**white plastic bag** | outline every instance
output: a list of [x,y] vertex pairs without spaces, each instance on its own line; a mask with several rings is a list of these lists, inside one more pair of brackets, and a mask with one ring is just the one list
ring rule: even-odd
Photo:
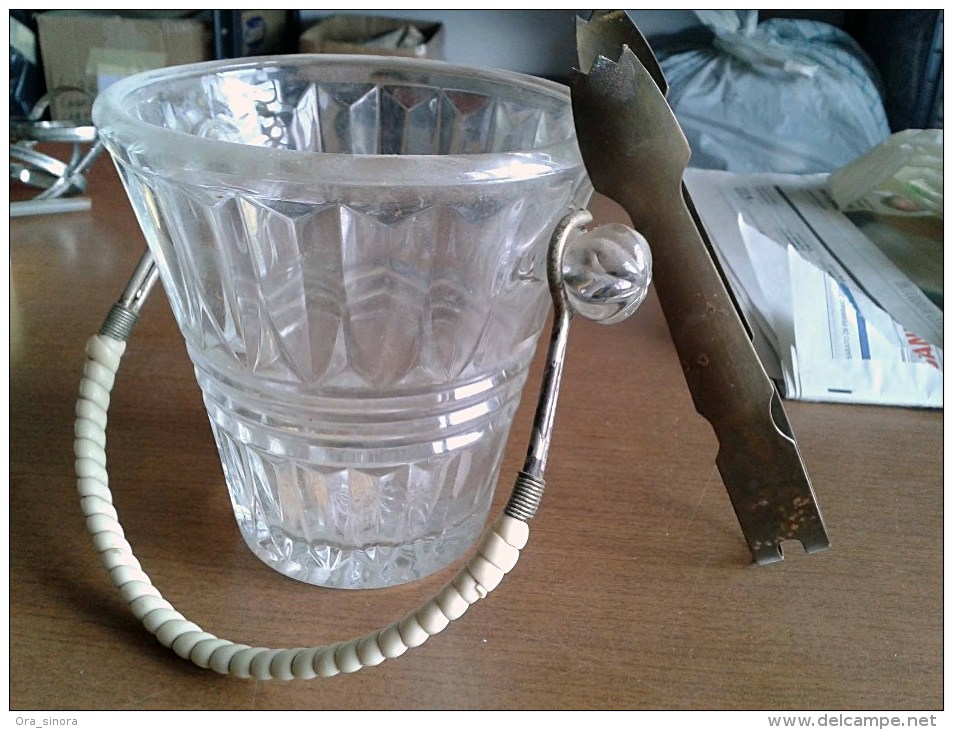
[[713,34],[687,48],[683,40],[655,46],[670,87],[669,100],[692,146],[692,167],[743,172],[815,173],[832,171],[865,153],[889,136],[889,127],[876,81],[878,74],[859,46],[845,33],[827,24],[806,20],[772,19],[758,25],[756,11],[695,11]]

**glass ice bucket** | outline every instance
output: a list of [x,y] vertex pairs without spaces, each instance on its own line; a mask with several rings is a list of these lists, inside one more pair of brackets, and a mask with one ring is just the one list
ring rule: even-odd
[[568,90],[537,78],[414,60],[344,56],[295,56],[183,66],[152,72],[113,84],[96,100],[93,119],[120,172],[188,349],[204,397],[240,532],[254,554],[283,574],[309,583],[342,588],[369,588],[403,583],[443,568],[465,553],[483,530],[510,425],[550,302],[546,280],[547,245],[556,223],[569,209],[585,205],[590,189],[576,144]]

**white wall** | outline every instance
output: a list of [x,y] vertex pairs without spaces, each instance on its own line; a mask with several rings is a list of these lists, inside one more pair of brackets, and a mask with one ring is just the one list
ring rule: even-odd
[[[342,13],[369,13],[403,19],[441,22],[445,28],[445,60],[455,63],[500,68],[542,76],[566,77],[575,63],[575,10],[402,10],[368,11],[340,10],[318,11],[302,11],[302,25],[307,26],[328,15]],[[629,12],[646,37],[669,33],[697,23],[690,10],[637,10]]]

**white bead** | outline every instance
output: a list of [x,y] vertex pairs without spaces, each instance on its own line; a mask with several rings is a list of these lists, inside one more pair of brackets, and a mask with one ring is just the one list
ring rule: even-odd
[[231,645],[233,643],[225,639],[209,638],[199,641],[192,649],[188,657],[193,663],[202,668],[206,669],[210,668],[210,660],[215,651],[223,647]]
[[141,621],[151,612],[157,609],[162,608],[174,610],[171,604],[162,597],[154,595],[143,595],[133,600],[129,605],[133,614]]
[[243,644],[235,644],[229,643],[214,650],[209,660],[209,668],[220,674],[229,674],[229,669],[232,658],[241,651],[250,647]]
[[97,335],[92,338],[87,342],[86,351],[87,356],[91,359],[98,362],[110,371],[115,372],[120,364],[121,356],[125,348],[125,343],[118,343],[122,347],[116,347],[117,341],[111,338],[107,338]]
[[107,502],[112,503],[112,495],[105,483],[99,480],[90,478],[80,478],[77,482],[77,490],[80,497],[82,498],[95,496]]
[[413,648],[421,645],[429,638],[429,634],[421,627],[416,615],[411,615],[402,620],[399,624],[399,630],[401,638],[404,644],[410,648]]
[[428,635],[432,636],[440,632],[446,628],[450,621],[442,612],[435,599],[431,599],[416,612],[416,616],[419,623],[423,629]]
[[111,549],[100,553],[100,559],[101,563],[107,571],[112,569],[120,565],[123,565],[136,568],[141,570],[141,566],[137,558],[130,552],[119,549]]
[[202,632],[202,628],[194,623],[183,618],[181,619],[164,622],[156,632],[156,637],[162,645],[170,648],[176,639],[183,634],[193,632]]
[[245,679],[252,677],[251,668],[251,664],[255,657],[268,650],[261,647],[245,647],[234,654],[230,661],[228,669],[228,673],[233,676]]
[[142,622],[149,632],[155,634],[162,625],[170,621],[185,620],[183,615],[172,608],[164,608],[160,607],[153,610],[143,617]]
[[363,667],[357,654],[357,640],[355,639],[346,642],[340,645],[335,652],[335,663],[342,673],[352,673],[357,671]]
[[479,554],[507,574],[516,564],[519,558],[519,550],[509,544],[500,536],[495,532],[489,531],[483,540],[478,550]]
[[451,620],[455,620],[464,614],[470,605],[462,596],[457,588],[451,583],[444,587],[436,599],[440,607],[442,613]]
[[275,680],[286,681],[294,679],[295,675],[292,669],[293,661],[303,649],[284,649],[278,651],[271,660],[270,669],[270,673]]
[[115,371],[106,367],[101,363],[94,360],[86,360],[83,372],[85,377],[98,383],[110,390],[113,386],[115,379]]
[[103,465],[99,464],[92,460],[87,458],[77,458],[75,461],[75,467],[76,473],[79,478],[90,478],[95,479],[103,483],[108,483],[108,476]]
[[314,668],[313,663],[316,656],[321,650],[320,646],[299,650],[293,660],[291,666],[291,670],[295,678],[302,679],[312,679],[316,677],[317,673]]
[[118,520],[118,515],[114,506],[109,502],[97,496],[88,496],[80,498],[80,505],[84,515],[88,517],[93,514],[103,514],[110,517],[115,520]]
[[471,605],[486,596],[486,592],[478,584],[474,577],[468,571],[465,567],[452,581],[453,585],[458,591],[462,598]]
[[110,532],[100,532],[93,535],[93,542],[95,547],[98,552],[102,552],[115,549],[131,553],[131,547],[122,535]]
[[283,651],[279,649],[268,649],[255,655],[251,661],[249,669],[251,676],[261,680],[270,680],[275,678],[272,669],[273,660]]
[[494,527],[494,531],[510,545],[520,550],[524,548],[528,541],[529,537],[529,525],[524,521],[504,514],[496,520]]
[[92,380],[86,379],[82,379],[79,390],[80,397],[88,399],[107,409],[110,402],[109,391],[99,384]]
[[125,351],[127,346],[127,341],[117,339],[110,336],[97,333],[96,338],[102,341],[109,350],[118,356],[121,357]]
[[120,565],[110,570],[110,578],[114,585],[119,588],[132,581],[139,581],[145,583],[151,584],[151,580],[147,574],[140,569],[130,566],[124,565]]
[[181,658],[188,660],[195,646],[202,641],[218,638],[208,632],[200,631],[191,631],[183,633],[176,637],[171,646],[172,650]]
[[85,352],[88,357],[92,359],[97,359],[97,348],[102,349],[107,348],[107,343],[101,334],[97,333],[89,338],[86,343]]
[[89,532],[94,536],[101,533],[108,532],[124,538],[124,533],[122,527],[115,519],[104,514],[92,514],[86,520],[86,525]]
[[313,667],[317,675],[324,678],[332,677],[338,675],[341,671],[336,662],[336,651],[339,645],[333,645],[323,648],[316,654],[313,663]]
[[366,636],[358,641],[357,648],[357,656],[362,666],[368,667],[372,666],[376,666],[385,661],[386,657],[381,650],[379,643],[379,632]]
[[105,409],[89,400],[80,398],[77,402],[75,412],[78,419],[84,420],[101,430],[105,429],[107,419],[107,415]]
[[86,439],[92,441],[102,447],[105,447],[106,438],[103,429],[97,426],[87,419],[77,419],[74,424],[74,436],[78,439]]
[[467,569],[477,581],[478,586],[477,591],[481,585],[487,593],[488,593],[497,587],[504,577],[503,571],[478,554],[471,558],[467,565]]
[[379,635],[379,646],[383,655],[387,658],[395,658],[400,656],[408,650],[407,646],[403,641],[400,635],[398,623],[393,623],[381,631]]
[[151,595],[161,597],[161,595],[156,587],[151,584],[138,581],[132,581],[125,584],[119,588],[121,594],[126,602],[130,603],[143,595]]
[[74,439],[74,456],[81,458],[88,458],[105,467],[106,463],[106,455],[103,447],[88,439]]

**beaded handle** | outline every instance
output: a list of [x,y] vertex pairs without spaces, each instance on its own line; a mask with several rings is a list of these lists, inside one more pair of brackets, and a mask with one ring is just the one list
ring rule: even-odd
[[242,678],[273,679],[306,679],[348,673],[397,657],[443,630],[451,621],[461,617],[472,604],[489,594],[515,565],[530,533],[526,522],[503,514],[486,534],[475,556],[436,596],[402,620],[367,635],[341,643],[311,648],[272,649],[238,644],[205,631],[178,612],[159,592],[136,558],[120,524],[108,484],[105,449],[107,413],[111,391],[126,343],[109,335],[98,334],[87,341],[86,360],[76,411],[74,451],[80,501],[86,524],[104,566],[134,614],[161,643],[198,666]]

